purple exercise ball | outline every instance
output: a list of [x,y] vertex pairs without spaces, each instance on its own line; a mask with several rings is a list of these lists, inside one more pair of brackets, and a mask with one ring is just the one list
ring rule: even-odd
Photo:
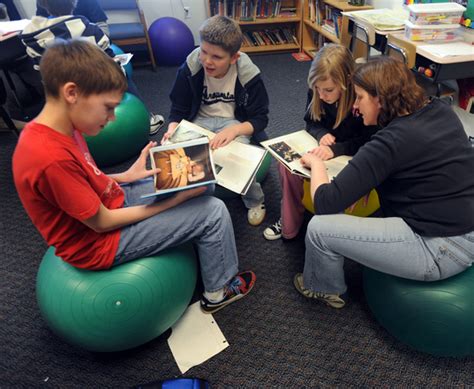
[[192,32],[186,24],[180,20],[172,17],[163,17],[154,21],[149,28],[149,35],[153,52],[156,60],[159,65],[170,66],[181,65],[185,60],[187,56],[194,48],[194,38]]

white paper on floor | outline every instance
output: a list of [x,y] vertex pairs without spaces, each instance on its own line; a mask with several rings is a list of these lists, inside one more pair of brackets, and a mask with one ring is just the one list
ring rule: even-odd
[[168,340],[169,346],[182,375],[191,368],[200,364],[222,351],[229,346],[227,341],[212,315],[203,313],[200,308],[200,302],[198,301],[189,307],[177,323],[172,328],[172,333]]

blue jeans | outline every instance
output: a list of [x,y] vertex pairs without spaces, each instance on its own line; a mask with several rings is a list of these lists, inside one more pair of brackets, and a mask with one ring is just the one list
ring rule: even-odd
[[464,235],[451,237],[424,237],[417,234],[400,218],[364,218],[341,214],[314,216],[309,223],[305,240],[306,250],[303,278],[304,286],[313,291],[338,294],[344,294],[347,289],[344,277],[344,256],[364,265],[381,272],[404,278],[423,281],[441,280],[462,272],[472,265],[474,258],[474,231]]
[[[217,291],[226,285],[238,271],[238,260],[231,218],[223,202],[211,196],[203,195],[191,199],[177,206],[137,223],[127,226],[122,229],[118,248],[113,265],[115,266],[135,259],[154,255],[169,247],[177,246],[186,242],[191,242],[195,244],[199,255],[201,274],[205,290],[209,292]],[[125,195],[125,207],[142,204],[148,204],[164,199],[156,198],[141,199],[140,195],[154,192],[153,178],[146,179],[122,185]]]
[[[230,126],[236,124],[241,124],[238,120],[234,119],[217,117],[210,118],[198,116],[192,122],[198,125],[216,133],[217,133]],[[256,182],[255,177],[246,194],[241,197],[246,207],[249,208],[256,207],[264,202],[264,194],[262,189],[260,183]],[[236,138],[236,141],[243,143],[250,144],[250,136],[240,136]]]

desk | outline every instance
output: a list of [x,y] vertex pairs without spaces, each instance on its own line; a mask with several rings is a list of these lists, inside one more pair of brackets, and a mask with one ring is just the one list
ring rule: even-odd
[[[474,77],[474,46],[466,44],[466,50],[465,54],[445,57],[437,55],[426,48],[429,45],[425,42],[417,42],[407,39],[403,33],[392,33],[387,35],[387,46],[404,52],[407,65],[415,70],[421,67],[433,69],[433,77],[422,76],[435,83],[439,83],[446,80],[459,79]],[[448,49],[452,43],[444,43]]]

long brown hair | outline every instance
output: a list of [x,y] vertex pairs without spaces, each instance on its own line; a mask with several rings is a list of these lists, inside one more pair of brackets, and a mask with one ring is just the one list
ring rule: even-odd
[[313,93],[312,100],[310,104],[310,112],[312,120],[320,120],[324,112],[320,98],[316,88],[316,82],[330,79],[341,88],[341,96],[338,102],[338,107],[336,119],[333,128],[337,128],[350,111],[354,101],[354,93],[351,81],[352,73],[354,69],[354,60],[350,51],[345,46],[334,44],[328,44],[320,49],[316,54],[310,68],[308,78],[308,84]]
[[353,83],[364,90],[373,97],[378,97],[381,107],[378,119],[378,125],[385,126],[396,117],[408,115],[422,108],[427,102],[422,88],[417,84],[412,71],[402,62],[386,56],[381,56],[357,67],[353,76]]

